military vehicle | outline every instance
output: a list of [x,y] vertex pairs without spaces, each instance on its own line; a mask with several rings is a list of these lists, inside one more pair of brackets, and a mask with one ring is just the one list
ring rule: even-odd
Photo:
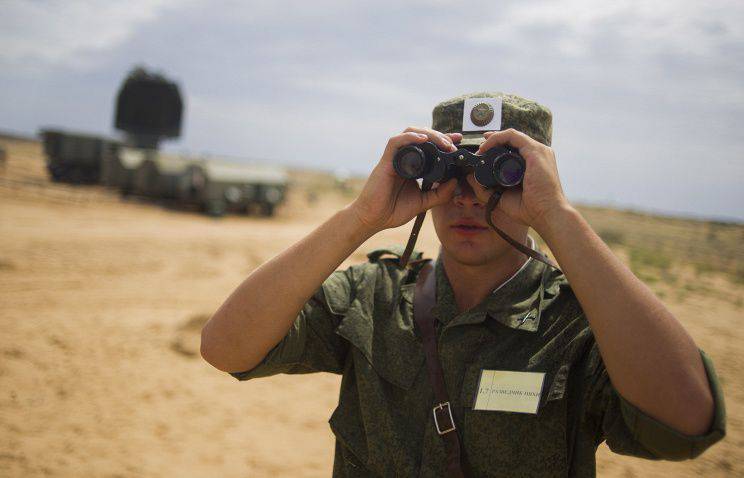
[[132,192],[137,195],[151,198],[170,199],[176,199],[179,195],[179,186],[183,180],[184,173],[192,161],[188,157],[169,154],[154,150],[145,150],[145,158],[139,165],[134,174]]
[[101,164],[104,158],[114,155],[120,144],[116,141],[103,137],[54,129],[46,129],[41,132],[43,140],[44,150],[47,158],[46,165],[52,179],[56,181],[75,183],[96,183],[100,181]]
[[101,175],[100,180],[102,185],[118,189],[125,195],[132,193],[134,185],[135,174],[139,165],[146,159],[147,154],[150,150],[122,146],[117,149],[115,154],[108,155],[103,158],[101,168]]
[[158,150],[161,141],[179,137],[181,133],[183,103],[178,85],[161,75],[136,67],[125,79],[117,94],[114,125],[125,137],[121,142],[98,136],[69,133],[59,130],[44,130],[42,134],[50,173],[53,179],[77,182],[100,183],[110,187],[118,188],[124,193],[155,199],[169,200],[197,206],[212,215],[221,215],[229,211],[248,212],[257,209],[264,215],[271,216],[276,206],[283,201],[287,184],[287,173],[283,168],[264,165],[231,163],[218,158],[197,158],[165,153]]
[[266,165],[236,163],[217,158],[208,158],[190,165],[182,178],[179,199],[185,203],[194,204],[210,215],[220,216],[228,212],[251,212],[256,208],[262,215],[269,216],[274,214],[275,207],[284,200],[288,181],[286,171],[278,167]]
[[[179,137],[180,133],[183,104],[178,86],[162,76],[137,67],[127,76],[117,95],[114,123],[116,128],[124,132],[125,138],[124,145],[136,148],[156,149],[162,139]],[[66,131],[58,129],[46,129],[41,131],[47,162],[47,168],[53,180],[77,183],[101,183],[130,189],[133,163],[139,163],[141,154],[133,154],[130,148],[120,157],[122,142],[100,136]]]

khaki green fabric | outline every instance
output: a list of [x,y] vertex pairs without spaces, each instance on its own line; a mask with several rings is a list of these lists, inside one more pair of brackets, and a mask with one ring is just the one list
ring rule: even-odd
[[[462,133],[462,119],[464,107],[464,99],[469,98],[489,98],[502,97],[501,130],[512,128],[522,132],[542,143],[549,146],[552,138],[552,114],[548,108],[534,101],[512,94],[497,92],[479,92],[459,96],[440,103],[434,108],[432,115],[432,129],[445,133]],[[480,145],[484,140],[482,133],[465,133],[461,145]]]
[[[605,440],[614,452],[647,458],[680,460],[695,457],[725,435],[725,415],[722,395],[711,361],[702,354],[715,399],[716,418],[708,434],[689,438],[654,420],[623,399],[612,387],[588,323],[564,276],[532,259],[515,277],[473,309],[458,314],[452,288],[440,262],[436,266],[437,292],[438,347],[452,409],[460,434],[466,466],[472,476],[523,477],[568,476],[595,477],[595,448]],[[413,322],[412,303],[417,271],[400,271],[395,258],[401,249],[374,251],[369,262],[332,274],[303,309],[287,335],[254,370],[232,374],[241,381],[281,373],[305,373],[321,371],[343,374],[338,406],[330,418],[330,426],[337,439],[333,477],[396,476],[445,476],[445,450],[432,419],[433,394],[428,378],[422,346]],[[472,410],[481,369],[545,372],[545,380],[537,414],[527,414]]]

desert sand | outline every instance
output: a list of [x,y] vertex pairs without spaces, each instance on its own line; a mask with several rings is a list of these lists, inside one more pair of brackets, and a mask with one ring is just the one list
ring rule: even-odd
[[[9,156],[0,169],[0,462],[0,476],[7,477],[323,477],[331,474],[334,439],[327,422],[338,398],[339,376],[325,374],[274,377],[241,383],[207,364],[199,356],[199,332],[202,324],[246,274],[317,226],[350,198],[340,193],[319,196],[311,205],[299,187],[274,219],[233,216],[217,219],[119,197],[116,193],[96,186],[79,187],[48,183],[39,143],[0,139]],[[641,477],[744,476],[744,360],[743,285],[721,275],[707,274],[705,287],[692,287],[655,282],[655,289],[715,362],[725,390],[729,417],[727,438],[695,461],[677,463],[651,462],[612,454],[603,444],[599,452],[598,475],[605,477]],[[346,265],[364,260],[365,253],[379,246],[405,242],[409,226],[377,235],[348,259]],[[428,221],[418,246],[431,256],[436,253],[438,243]],[[679,270],[689,275],[696,284],[695,271]]]

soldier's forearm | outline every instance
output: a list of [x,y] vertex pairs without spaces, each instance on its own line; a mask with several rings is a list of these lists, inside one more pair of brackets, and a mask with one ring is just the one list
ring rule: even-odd
[[227,299],[203,328],[201,350],[203,358],[220,370],[231,372],[248,370],[258,364],[263,358],[285,335],[305,303],[335,269],[355,250],[374,233],[363,226],[349,207],[340,211],[304,238],[252,272]]
[[667,308],[610,250],[575,209],[568,206],[558,211],[538,230],[555,255],[586,315],[596,339],[612,383],[623,397],[653,417],[685,434],[694,435],[706,432],[713,417],[713,400],[699,352],[693,340]]

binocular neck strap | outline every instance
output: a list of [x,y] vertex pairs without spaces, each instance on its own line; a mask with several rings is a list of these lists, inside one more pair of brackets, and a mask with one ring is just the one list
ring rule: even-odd
[[494,224],[492,220],[492,214],[503,193],[499,191],[495,191],[491,196],[487,204],[485,213],[487,222],[492,229],[509,244],[520,252],[557,270],[560,272],[559,267],[550,260],[545,254],[528,247],[523,244],[516,241]]
[[426,215],[426,210],[416,216],[416,219],[405,249],[403,254],[400,258],[399,263],[401,268],[405,268],[409,260],[412,253],[419,233]]
[[[426,215],[426,210],[417,215],[404,252],[399,261],[399,266],[404,269],[407,265],[413,250]],[[425,192],[431,189],[432,184],[424,181],[421,186],[421,191]],[[404,185],[400,186],[402,191]]]

